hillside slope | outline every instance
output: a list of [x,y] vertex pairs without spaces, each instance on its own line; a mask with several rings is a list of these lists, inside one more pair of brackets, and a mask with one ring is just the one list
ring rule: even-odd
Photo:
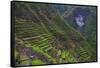
[[30,65],[34,65],[51,64],[69,63],[80,62],[85,62],[96,61],[96,55],[93,48],[92,47],[87,41],[81,33],[77,31],[71,26],[68,23],[60,14],[58,10],[53,7],[56,5],[46,4],[28,3],[24,3],[18,2],[20,3],[15,2],[15,38],[16,42],[15,47],[15,54],[16,66]]

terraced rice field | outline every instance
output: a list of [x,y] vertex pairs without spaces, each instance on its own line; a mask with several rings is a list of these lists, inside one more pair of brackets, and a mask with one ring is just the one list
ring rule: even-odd
[[[60,64],[67,63],[86,62],[91,62],[96,61],[96,23],[95,15],[96,9],[97,8],[93,7],[88,6],[87,8],[86,7],[84,6],[69,6],[71,5],[66,6],[66,5],[60,7],[56,7],[59,5],[45,4],[32,3],[20,2],[14,2],[15,12],[15,46],[14,54],[15,60],[15,66],[39,65],[52,64]],[[71,18],[76,10],[77,10],[77,7],[85,11],[86,9],[92,12],[90,13],[86,18],[88,19],[84,21],[86,22],[86,26],[80,27],[79,28],[77,24],[74,23],[76,22],[71,20],[74,20]],[[64,11],[60,11],[64,6],[65,10]],[[77,28],[80,29],[82,29],[82,31],[77,30]],[[92,8],[95,10],[93,12],[92,9]],[[91,39],[88,37],[91,36]],[[90,27],[86,27],[90,25]],[[91,28],[91,26],[93,27],[95,28]],[[83,8],[86,8],[84,10]],[[94,21],[92,20],[93,18],[94,20]],[[93,31],[90,30],[93,29]],[[95,25],[91,25],[94,24],[95,24]],[[91,35],[88,35],[89,34]]]

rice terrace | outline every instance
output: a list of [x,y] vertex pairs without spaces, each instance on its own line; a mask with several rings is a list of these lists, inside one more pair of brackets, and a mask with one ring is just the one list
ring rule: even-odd
[[14,32],[15,38],[15,45],[12,46],[15,46],[14,52],[15,62],[15,66],[34,65],[42,65],[55,64],[59,64],[85,62],[92,62],[97,61],[96,51],[97,43],[96,44],[97,36],[96,32],[97,28],[97,12],[97,7],[93,6],[88,6],[74,5],[56,4],[44,3],[20,2],[14,1],[16,2],[12,2],[14,7],[14,11],[15,15],[14,14],[15,24],[15,34]]

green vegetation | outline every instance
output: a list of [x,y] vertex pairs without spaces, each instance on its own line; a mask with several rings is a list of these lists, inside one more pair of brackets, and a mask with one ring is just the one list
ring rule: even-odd
[[[35,65],[52,64],[68,63],[81,62],[85,62],[96,61],[96,18],[95,13],[90,14],[90,16],[88,16],[87,24],[85,28],[83,33],[80,32],[76,30],[73,26],[75,24],[71,25],[72,23],[73,22],[69,20],[71,19],[67,19],[65,20],[64,16],[59,14],[59,11],[55,10],[57,9],[55,8],[49,4],[50,5],[45,4],[25,3],[18,2],[20,3],[15,2],[15,11],[16,9],[15,16],[15,47],[16,45],[15,52],[15,58],[16,62],[15,62],[17,66],[26,65]],[[73,6],[70,8],[69,6],[69,11],[72,7],[72,12],[77,7]],[[71,11],[69,15],[68,13],[68,16],[72,15],[72,13]],[[64,15],[66,15],[65,12]],[[68,23],[72,22],[71,23],[71,24]],[[91,8],[93,7],[88,7]],[[82,7],[81,5],[80,7]],[[94,10],[93,12],[95,12]],[[91,9],[90,10],[91,12]]]
[[37,59],[32,61],[32,65],[40,65],[45,64],[40,60]]

